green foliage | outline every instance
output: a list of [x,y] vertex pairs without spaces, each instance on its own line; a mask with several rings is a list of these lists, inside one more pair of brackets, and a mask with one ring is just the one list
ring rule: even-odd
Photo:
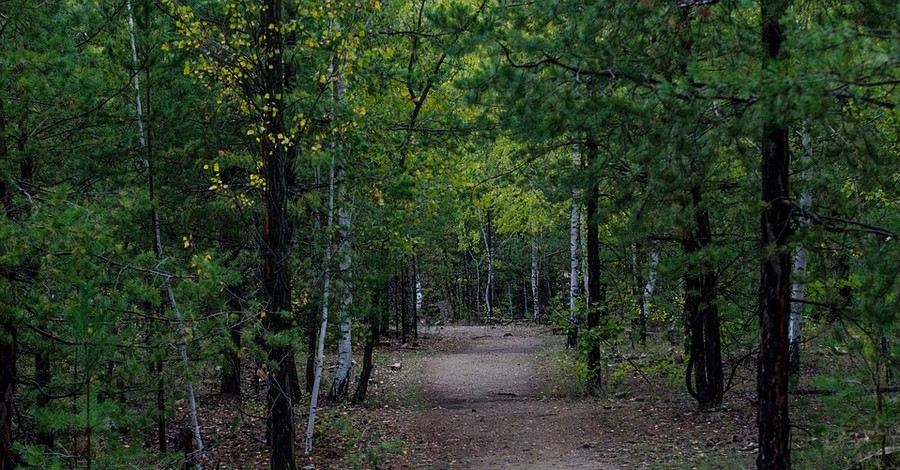
[[399,454],[403,448],[403,442],[399,440],[383,440],[377,433],[370,429],[365,420],[355,420],[344,415],[335,414],[328,419],[327,429],[337,432],[344,448],[344,456],[342,465],[352,469],[377,468],[394,454]]

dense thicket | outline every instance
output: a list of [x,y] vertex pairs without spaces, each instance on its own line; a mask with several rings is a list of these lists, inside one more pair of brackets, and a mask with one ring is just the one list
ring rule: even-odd
[[[606,365],[612,352],[631,347],[675,369],[701,410],[720,407],[741,378],[756,380],[761,469],[790,467],[790,387],[800,382],[844,404],[828,417],[840,432],[865,431],[881,449],[896,443],[896,375],[900,347],[898,262],[900,10],[895,1],[791,2],[786,0],[484,1],[120,0],[93,2],[6,0],[0,8],[0,467],[156,466],[204,456],[196,403],[215,393],[235,395],[264,411],[273,468],[296,468],[297,410],[312,404],[306,451],[312,446],[319,385],[331,383],[331,399],[365,401],[376,348],[385,337],[414,345],[424,323],[522,321],[556,324],[568,332],[582,379],[598,394],[617,376]],[[847,356],[855,369],[818,373],[813,361],[824,351]],[[338,352],[337,376],[327,373],[330,352]],[[862,411],[862,418],[844,419],[847,405]],[[265,387],[265,400],[245,387]]]

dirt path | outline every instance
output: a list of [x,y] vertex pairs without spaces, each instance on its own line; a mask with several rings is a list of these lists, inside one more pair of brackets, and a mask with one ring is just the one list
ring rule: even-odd
[[470,468],[475,469],[614,469],[619,467],[600,463],[604,460],[603,429],[606,424],[598,412],[598,406],[588,403],[571,403],[543,398],[542,392],[550,378],[539,370],[535,353],[543,346],[543,340],[522,329],[471,327],[445,327],[435,334],[459,338],[459,351],[423,358],[423,380],[420,385],[430,405],[416,420],[413,447],[424,450],[420,466],[440,469]]

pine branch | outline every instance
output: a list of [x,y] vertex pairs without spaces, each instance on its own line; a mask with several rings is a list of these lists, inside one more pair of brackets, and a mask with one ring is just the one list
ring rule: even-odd
[[897,238],[898,234],[888,229],[870,224],[833,216],[818,215],[802,207],[796,203],[788,199],[783,199],[780,201],[773,201],[773,203],[787,204],[792,208],[794,217],[806,219],[821,226],[830,231],[846,231],[849,227],[840,227],[835,224],[856,227],[865,232],[885,237],[887,242]]

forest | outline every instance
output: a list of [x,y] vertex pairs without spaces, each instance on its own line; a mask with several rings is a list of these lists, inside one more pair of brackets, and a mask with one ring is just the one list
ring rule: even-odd
[[[574,401],[602,406],[628,381],[667,384],[652,403],[681,399],[702,416],[727,412],[738,402],[752,405],[751,464],[760,469],[900,467],[900,69],[900,2],[884,0],[0,0],[0,468],[423,468],[418,464],[390,464],[386,441],[357,435],[359,460],[317,460],[334,445],[336,422],[350,427],[384,404],[385,378],[400,351],[425,356],[435,325],[515,325],[559,340],[559,362],[579,391]],[[247,450],[232,443],[240,436],[263,458],[243,465],[226,457]],[[686,468],[746,468],[701,460]]]

